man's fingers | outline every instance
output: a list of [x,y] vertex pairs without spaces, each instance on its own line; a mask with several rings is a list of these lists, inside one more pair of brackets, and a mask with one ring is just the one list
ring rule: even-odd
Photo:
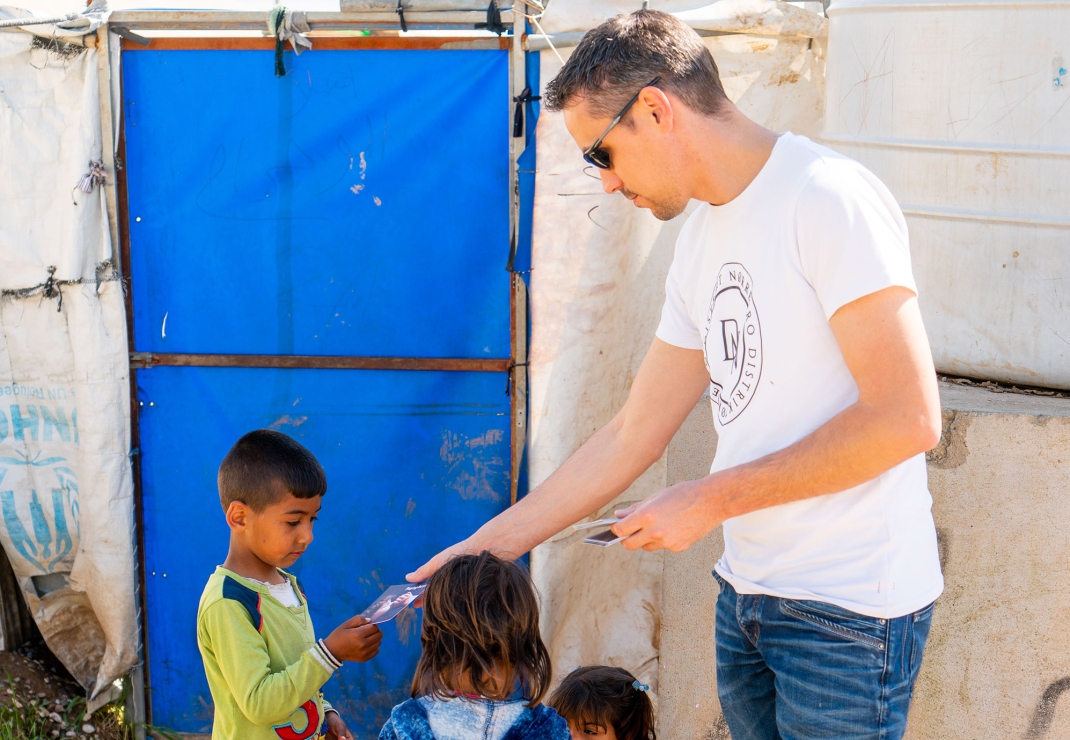
[[619,519],[623,519],[631,515],[635,510],[640,503],[636,503],[623,509],[619,509],[614,512],[614,516]]
[[357,628],[368,623],[368,619],[362,616],[358,615],[353,617],[352,617],[340,625],[341,628],[350,629]]
[[462,551],[460,543],[438,553],[423,565],[416,570],[406,575],[406,581],[414,583],[419,583],[427,580],[449,559]]

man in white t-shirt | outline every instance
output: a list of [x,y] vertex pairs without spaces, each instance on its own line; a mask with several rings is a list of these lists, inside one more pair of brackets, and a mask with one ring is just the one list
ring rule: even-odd
[[696,33],[668,14],[646,10],[608,21],[587,34],[543,96],[550,110],[563,110],[568,129],[609,192],[619,192],[663,220],[679,215],[693,198],[700,202],[681,232],[668,278],[661,323],[623,409],[548,479],[519,503],[409,576],[421,581],[453,554],[483,550],[518,555],[608,503],[658,459],[692,407],[708,388],[718,433],[716,457],[709,477],[673,486],[622,512],[614,529],[628,549],[683,551],[723,522],[725,552],[714,573],[722,587],[717,606],[716,650],[718,693],[733,740],[788,738],[900,739],[929,628],[933,603],[943,589],[923,454],[939,441],[941,422],[935,373],[917,302],[905,221],[889,190],[861,165],[797,135],[772,133],[744,117],[725,97],[713,59]]

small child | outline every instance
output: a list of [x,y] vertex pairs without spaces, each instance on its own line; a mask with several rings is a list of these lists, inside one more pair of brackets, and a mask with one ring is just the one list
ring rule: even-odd
[[648,688],[626,670],[607,666],[589,666],[578,668],[564,678],[547,703],[568,721],[572,740],[589,740],[596,737],[605,740],[656,740],[652,703],[646,693]]
[[538,703],[548,687],[552,672],[549,655],[540,636],[538,602],[528,574],[519,566],[486,552],[479,555],[463,555],[449,561],[429,579],[423,599],[422,653],[413,679],[411,699],[395,707],[378,740],[571,740],[567,723],[551,709]]
[[316,640],[305,596],[295,577],[280,569],[294,564],[313,539],[312,530],[327,486],[324,471],[313,455],[289,436],[270,430],[256,430],[241,437],[220,465],[218,480],[220,498],[231,533],[227,559],[208,580],[198,610],[198,641],[215,707],[212,740],[305,740],[324,732],[330,740],[352,740],[352,736],[337,712],[323,698],[320,688],[344,660],[365,662],[377,654],[382,632],[359,616],[346,621],[325,639]]

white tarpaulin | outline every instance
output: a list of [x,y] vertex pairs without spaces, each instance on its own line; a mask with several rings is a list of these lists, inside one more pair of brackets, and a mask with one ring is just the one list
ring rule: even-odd
[[[91,708],[110,695],[111,684],[138,662],[138,636],[135,584],[127,337],[122,284],[116,281],[104,194],[99,181],[83,180],[102,155],[97,49],[72,46],[13,29],[0,32],[0,385],[0,537],[30,609],[51,650],[87,690]],[[51,25],[34,29],[51,36]]]
[[[571,453],[620,409],[659,321],[666,275],[678,233],[686,215],[664,224],[618,195],[604,195],[597,173],[586,167],[559,114],[542,113],[537,130],[537,165],[531,288],[532,309],[530,474],[533,486],[545,480]],[[657,691],[662,555],[586,546],[569,529],[532,553],[532,572],[543,598],[543,628],[558,677],[583,664],[604,663],[625,667]],[[746,115],[774,130],[816,136],[821,130],[824,81],[823,45],[783,25],[785,3],[747,1],[748,12],[735,14],[737,31],[759,31],[775,20],[786,37],[755,33],[707,38],[706,42],[718,64],[726,91]],[[639,4],[600,0],[588,3],[552,2],[541,22],[547,33],[581,31],[611,16],[636,9]],[[601,514],[656,492],[666,485],[666,468],[662,459]],[[815,36],[823,35],[824,18],[788,5],[801,14],[798,26]],[[541,81],[544,86],[562,66],[553,52],[542,52]],[[727,18],[726,9],[745,4],[724,0],[705,14]],[[696,3],[677,2],[667,10],[694,9]],[[709,569],[694,574],[696,578],[709,577]],[[661,9],[671,4],[653,2],[650,7]]]

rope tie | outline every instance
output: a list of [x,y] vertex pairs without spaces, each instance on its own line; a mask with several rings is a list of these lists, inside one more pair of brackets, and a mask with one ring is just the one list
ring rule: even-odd
[[94,187],[101,186],[106,183],[106,173],[102,160],[88,162],[89,172],[81,178],[77,186],[79,190],[87,194],[91,193]]

